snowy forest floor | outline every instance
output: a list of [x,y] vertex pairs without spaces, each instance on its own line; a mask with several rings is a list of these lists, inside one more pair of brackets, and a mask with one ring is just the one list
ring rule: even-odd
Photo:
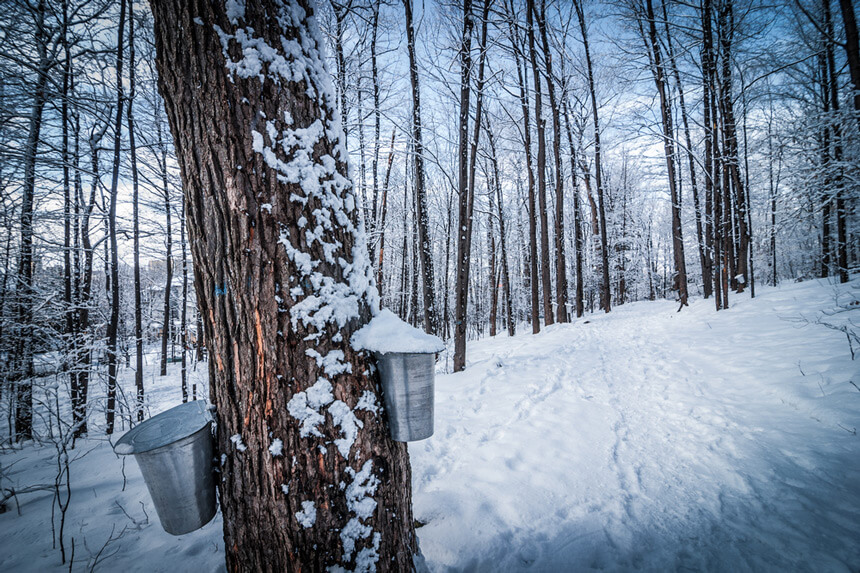
[[[538,335],[503,336],[470,343],[466,372],[437,375],[435,436],[409,445],[413,470],[414,510],[422,552],[431,571],[586,571],[591,570],[860,571],[860,392],[860,357],[852,362],[845,334],[796,319],[816,320],[840,304],[860,297],[860,277],[845,286],[816,281],[759,289],[757,298],[733,296],[731,309],[715,314],[712,301],[697,300],[679,313],[672,301],[643,302],[616,307],[609,315],[589,315],[569,325],[551,326]],[[72,494],[65,539],[75,538],[75,570],[90,569],[101,549],[95,569],[133,571],[208,571],[224,569],[220,514],[209,524],[188,536],[172,537],[161,529],[136,464],[129,459],[124,467],[104,439],[90,438],[78,446],[72,468]],[[51,546],[51,491],[22,495],[0,519],[0,571],[61,570],[59,552]],[[54,481],[54,448],[29,446],[0,456],[13,482],[23,484]],[[179,403],[177,370],[168,379],[149,378],[153,413]],[[860,306],[829,320],[860,320]]]

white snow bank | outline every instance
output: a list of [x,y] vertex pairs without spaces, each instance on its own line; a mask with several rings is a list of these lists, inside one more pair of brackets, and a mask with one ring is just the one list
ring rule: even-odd
[[403,353],[436,353],[444,350],[444,343],[439,337],[425,333],[401,320],[388,309],[383,309],[370,322],[352,336],[351,343],[353,348],[357,350],[365,350],[382,353],[396,352]]

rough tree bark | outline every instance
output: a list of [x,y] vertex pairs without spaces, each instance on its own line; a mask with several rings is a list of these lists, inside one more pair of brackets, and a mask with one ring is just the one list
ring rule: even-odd
[[547,89],[553,124],[553,155],[555,171],[555,251],[557,320],[561,323],[569,322],[567,309],[568,289],[564,240],[564,179],[561,158],[561,136],[560,105],[556,97],[555,84],[552,63],[552,54],[547,32],[546,17],[546,1],[542,0],[539,12],[535,12],[542,43],[545,65],[544,65]]
[[465,369],[467,317],[474,203],[475,195],[475,177],[477,153],[482,125],[481,121],[483,98],[484,76],[486,58],[487,24],[489,9],[489,0],[484,1],[481,24],[481,33],[479,41],[479,60],[476,90],[476,108],[473,135],[470,141],[468,137],[472,61],[471,56],[471,34],[474,24],[470,0],[464,0],[464,28],[461,49],[461,86],[459,148],[459,200],[457,240],[457,278],[455,286],[455,320],[453,368],[455,372]]
[[33,437],[32,425],[33,409],[32,384],[33,368],[33,337],[31,329],[33,302],[32,284],[33,278],[33,209],[35,189],[37,152],[41,132],[44,108],[47,98],[47,88],[48,72],[52,65],[52,59],[48,49],[49,35],[45,25],[46,7],[44,0],[40,0],[34,10],[35,39],[38,61],[36,83],[33,94],[33,103],[30,113],[27,138],[24,149],[23,170],[24,176],[20,211],[20,239],[16,291],[16,318],[18,322],[16,337],[16,366],[14,376],[16,383],[15,414],[15,441],[29,440]]
[[600,230],[600,244],[601,250],[600,257],[602,269],[601,296],[601,308],[607,313],[611,311],[610,294],[611,296],[608,257],[608,246],[602,174],[600,132],[598,108],[592,62],[585,18],[581,0],[575,0],[574,4],[581,32],[585,55],[590,98],[592,106],[592,116],[594,131],[595,179]]
[[710,257],[705,244],[703,226],[703,215],[699,192],[696,164],[683,85],[675,56],[668,17],[667,2],[663,1],[662,6],[667,47],[667,54],[678,92],[679,107],[683,125],[687,158],[694,204],[697,243],[702,274],[704,299],[709,298],[713,293],[713,286]]
[[391,130],[392,132],[389,154],[387,162],[386,172],[382,187],[381,204],[379,208],[380,214],[378,224],[378,239],[377,246],[378,252],[376,257],[377,261],[377,277],[376,282],[380,297],[381,299],[384,294],[383,288],[384,282],[384,271],[383,271],[385,239],[385,224],[387,216],[387,212],[388,192],[393,162],[396,127]]
[[842,16],[845,34],[845,48],[848,62],[848,66],[854,92],[853,97],[854,110],[858,124],[858,128],[860,128],[860,34],[858,34],[858,28],[853,4],[851,0],[839,0]]
[[541,226],[540,245],[540,268],[544,318],[545,325],[550,325],[555,322],[552,304],[552,288],[550,268],[549,231],[548,217],[546,201],[546,160],[545,121],[542,115],[542,100],[541,71],[538,65],[533,19],[536,11],[533,0],[527,0],[526,7],[528,44],[534,84],[535,119],[537,138],[537,160],[536,164],[537,178],[538,212]]
[[134,316],[135,354],[136,419],[141,422],[144,418],[143,346],[141,277],[140,270],[139,196],[139,187],[135,138],[135,128],[133,112],[133,106],[136,94],[134,33],[134,20],[133,3],[129,7],[129,89],[127,119],[127,126],[129,134],[129,147],[132,177],[133,221],[133,250]]
[[836,220],[836,231],[835,260],[840,283],[846,283],[849,279],[847,257],[846,210],[845,187],[843,176],[843,163],[842,130],[839,121],[839,95],[838,76],[835,64],[834,46],[831,40],[834,36],[833,21],[830,4],[830,0],[824,0],[823,9],[825,18],[826,44],[826,52],[828,75],[828,94],[834,117],[830,119],[833,141],[833,157],[836,165],[832,175],[834,179],[834,213]]
[[[734,15],[732,2],[723,2],[720,7],[718,33],[721,57],[720,113],[722,119],[723,139],[724,189],[732,189],[724,193],[724,217],[731,219],[731,212],[736,215],[734,223],[737,227],[737,241],[728,241],[728,245],[733,253],[730,280],[736,287],[737,292],[742,292],[749,283],[748,263],[750,240],[747,219],[747,203],[743,182],[741,178],[736,123],[734,115],[732,60],[734,29]],[[731,233],[723,235],[726,240]]]
[[110,314],[107,330],[107,357],[108,377],[106,423],[106,433],[109,435],[113,433],[115,418],[116,388],[117,382],[117,350],[120,307],[119,270],[116,218],[117,199],[121,149],[123,104],[124,94],[122,73],[124,60],[123,54],[124,38],[124,27],[126,15],[126,0],[120,0],[120,16],[117,39],[116,75],[117,107],[114,129],[114,142],[113,165],[108,216],[108,238],[110,249],[110,262],[109,266],[110,278]]
[[484,124],[489,146],[493,177],[494,189],[490,193],[495,192],[498,212],[499,228],[501,274],[504,293],[504,301],[506,316],[506,326],[509,336],[515,336],[515,322],[512,305],[512,296],[506,242],[505,222],[499,165],[496,150],[495,139],[490,124],[489,117],[485,116]]
[[165,216],[166,265],[165,266],[166,274],[163,301],[163,318],[161,344],[160,376],[167,376],[168,350],[168,344],[171,339],[172,324],[171,317],[171,301],[173,272],[172,203],[170,195],[170,188],[168,182],[167,159],[167,151],[162,132],[160,114],[156,113],[156,127],[158,143],[160,150],[160,158],[158,162],[161,178],[162,193],[164,202]]
[[410,471],[406,446],[389,439],[383,411],[363,406],[380,402],[366,355],[349,347],[351,334],[367,321],[378,302],[363,234],[358,230],[358,205],[347,176],[346,153],[337,107],[325,72],[323,45],[311,7],[304,1],[249,0],[231,9],[205,0],[153,0],[159,85],[167,109],[184,188],[197,295],[205,325],[213,402],[217,408],[217,445],[223,455],[221,491],[227,566],[230,571],[319,571],[335,567],[410,571],[417,548],[411,509]]
[[582,317],[583,313],[584,286],[583,267],[583,238],[580,218],[581,214],[580,200],[576,175],[577,167],[576,148],[574,144],[573,132],[570,123],[569,107],[566,98],[564,104],[564,113],[566,129],[570,153],[571,172],[574,220],[573,222],[574,234],[576,282],[575,289],[575,310],[577,318]]
[[688,305],[687,279],[681,219],[681,200],[678,190],[678,175],[676,175],[674,139],[674,128],[667,84],[668,80],[657,34],[655,16],[652,0],[646,0],[645,5],[648,30],[647,35],[643,30],[643,39],[649,52],[653,76],[660,101],[661,119],[663,130],[663,141],[670,195],[672,219],[671,223],[674,265],[673,288],[677,293],[681,307]]
[[530,118],[528,92],[526,85],[527,73],[527,66],[520,47],[522,39],[517,31],[519,23],[516,19],[515,11],[512,5],[506,5],[510,41],[515,60],[523,121],[522,133],[525,152],[528,180],[528,201],[529,241],[528,256],[525,262],[528,270],[527,274],[530,292],[530,320],[534,334],[540,333],[540,298],[537,265],[538,256],[537,249],[537,240],[534,170],[532,161]]
[[415,47],[415,37],[412,13],[412,0],[403,0],[406,18],[407,46],[410,63],[410,78],[413,102],[412,117],[412,125],[416,203],[417,228],[422,276],[422,294],[424,306],[423,324],[426,332],[434,334],[438,331],[438,318],[433,296],[434,278],[432,251],[429,234],[429,215],[426,198],[424,170],[419,78]]

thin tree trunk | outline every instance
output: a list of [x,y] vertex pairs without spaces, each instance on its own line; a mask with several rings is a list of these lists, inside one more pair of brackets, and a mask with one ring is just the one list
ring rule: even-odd
[[108,237],[110,248],[110,293],[111,308],[107,331],[108,387],[107,394],[106,434],[111,435],[114,431],[116,399],[117,371],[117,347],[120,305],[118,246],[117,242],[116,215],[122,133],[122,121],[124,93],[122,72],[124,60],[123,56],[124,32],[126,13],[126,0],[120,0],[120,18],[117,39],[116,78],[117,84],[117,107],[114,134],[113,168],[110,192],[110,204],[108,216]]
[[834,36],[831,8],[829,0],[824,0],[823,4],[825,20],[826,41],[826,51],[828,74],[828,90],[833,117],[828,119],[832,126],[833,146],[833,158],[836,165],[833,173],[834,181],[834,201],[836,224],[836,231],[835,260],[840,283],[847,283],[849,278],[847,259],[846,212],[843,172],[844,168],[843,163],[842,135],[841,126],[839,122],[839,91],[833,43],[831,40]]
[[685,98],[683,85],[675,57],[671,34],[668,19],[667,2],[663,0],[662,4],[669,61],[678,91],[679,103],[685,138],[686,153],[688,161],[695,214],[697,243],[702,274],[704,299],[709,298],[713,292],[713,285],[711,273],[709,255],[704,238],[703,219],[706,215],[702,212],[697,175],[696,163]]
[[475,168],[477,151],[481,130],[486,37],[489,2],[485,0],[483,12],[481,36],[479,42],[479,67],[476,91],[476,115],[473,138],[469,141],[469,124],[472,62],[471,53],[473,18],[471,11],[471,0],[464,0],[463,11],[463,31],[460,49],[461,77],[459,126],[459,173],[458,186],[459,194],[458,209],[457,248],[455,298],[455,317],[453,371],[457,372],[465,369],[466,355],[467,318],[471,253],[471,241],[473,222]]
[[[380,147],[381,125],[380,90],[378,72],[377,47],[380,3],[372,1],[371,6],[372,13],[371,24],[371,71],[374,112],[374,144],[372,164],[373,184],[372,211],[372,228],[374,232],[384,233],[384,221],[380,222],[377,220],[378,214],[378,195],[379,191],[378,172],[378,167]],[[382,296],[381,281],[377,281],[380,288],[380,297]],[[381,271],[378,272],[381,280]],[[382,266],[380,261],[379,269]],[[388,175],[387,171],[386,180]]]
[[531,135],[528,93],[526,85],[527,69],[524,56],[521,58],[520,45],[521,39],[516,31],[516,24],[513,6],[507,6],[509,31],[512,49],[515,59],[523,120],[523,126],[522,130],[527,168],[528,181],[529,254],[527,263],[531,302],[530,320],[534,335],[540,332],[540,305],[539,282],[537,267],[538,254],[537,249],[537,239],[534,171],[531,152]]
[[536,17],[542,41],[545,64],[547,91],[553,124],[553,155],[555,171],[555,234],[556,292],[557,318],[558,322],[565,323],[569,321],[567,309],[568,299],[567,293],[568,287],[566,265],[566,257],[564,243],[564,179],[561,158],[561,136],[560,105],[556,98],[555,85],[555,79],[552,66],[552,53],[548,38],[546,22],[546,1],[542,0],[540,10]]
[[728,308],[728,291],[727,274],[723,249],[723,236],[725,232],[722,207],[720,145],[718,139],[718,107],[716,103],[717,80],[715,55],[713,47],[712,14],[711,0],[702,0],[702,19],[703,41],[702,55],[705,141],[705,160],[707,174],[706,183],[706,206],[705,210],[709,217],[705,225],[710,227],[710,233],[705,229],[706,241],[709,240],[712,254],[711,259],[715,290],[715,302],[716,310]]
[[546,161],[545,122],[542,116],[542,101],[541,72],[537,62],[537,52],[535,43],[533,19],[536,11],[533,0],[527,0],[526,4],[527,22],[527,31],[530,59],[533,73],[535,110],[535,118],[537,137],[537,162],[536,166],[537,178],[538,212],[541,226],[540,245],[540,260],[541,288],[543,296],[544,325],[550,325],[555,322],[552,304],[552,287],[550,270],[549,231],[548,217],[546,201]]
[[484,122],[490,151],[490,159],[492,164],[494,188],[490,193],[495,192],[498,211],[501,271],[506,317],[506,326],[509,336],[515,336],[515,319],[513,313],[513,308],[511,286],[507,253],[505,223],[499,165],[496,152],[495,139],[489,121],[489,117],[485,116]]
[[[721,70],[720,107],[723,131],[723,157],[725,166],[724,189],[734,189],[734,206],[731,201],[732,194],[729,190],[724,195],[724,216],[728,219],[733,210],[736,214],[737,234],[737,250],[732,247],[733,255],[732,259],[737,261],[732,266],[731,281],[737,284],[737,291],[741,293],[749,282],[748,261],[750,245],[747,222],[747,207],[744,187],[740,174],[738,145],[733,107],[732,52],[732,44],[734,32],[734,22],[732,2],[722,2],[719,17],[720,24],[718,28],[721,52]],[[729,236],[725,233],[724,239]],[[740,281],[735,279],[741,277]]]
[[495,214],[495,194],[494,190],[495,182],[487,173],[488,187],[487,241],[489,250],[488,256],[489,260],[490,294],[489,325],[489,335],[494,338],[497,333],[497,319],[499,280],[497,273],[496,245],[493,221]]
[[[823,111],[823,115],[826,119],[821,128],[820,149],[820,167],[823,180],[822,188],[818,193],[821,203],[822,220],[821,243],[820,277],[824,278],[830,276],[831,258],[831,220],[832,202],[831,193],[832,179],[831,174],[833,170],[831,152],[831,131],[826,122],[830,120],[831,106],[829,87],[826,48],[819,55],[818,61],[820,74],[820,84],[819,89]],[[827,44],[827,38],[822,38],[823,43]]]
[[[91,164],[91,185],[89,198],[85,205],[81,226],[81,242],[84,253],[84,259],[81,282],[82,282],[80,298],[77,305],[78,311],[78,331],[81,337],[76,361],[78,372],[78,389],[77,396],[72,396],[73,423],[75,428],[75,439],[79,438],[87,434],[87,409],[88,387],[92,350],[87,341],[92,339],[88,334],[93,272],[94,248],[90,235],[90,221],[96,202],[96,195],[100,182],[99,145],[109,125],[109,119],[100,127],[94,125],[89,140]],[[84,204],[83,196],[80,203]]]
[[172,331],[171,316],[171,291],[173,275],[172,230],[172,206],[168,181],[167,162],[167,152],[162,133],[160,113],[156,113],[155,121],[156,125],[156,133],[160,148],[160,159],[158,163],[161,177],[161,191],[164,203],[166,228],[165,233],[166,248],[165,261],[165,268],[166,274],[163,301],[163,317],[161,341],[160,376],[167,376],[168,352],[168,344],[170,340]]
[[[185,202],[182,201],[180,220],[180,241],[182,261],[182,306],[180,312],[180,330],[181,352],[181,386],[183,403],[187,402],[188,398],[187,369],[187,347],[188,343],[187,326],[188,282],[188,273],[185,214]],[[196,388],[192,393],[192,399],[196,401]]]
[[[680,196],[678,190],[678,177],[675,170],[674,129],[667,85],[667,78],[657,34],[655,16],[652,0],[645,0],[646,16],[648,23],[648,29],[647,36],[650,40],[650,56],[653,75],[660,101],[664,148],[671,203],[674,270],[673,281],[673,288],[677,293],[681,307],[688,305],[687,277],[681,221],[681,209]],[[647,47],[648,41],[643,37]]]
[[751,190],[749,180],[749,151],[747,121],[748,107],[746,86],[743,81],[743,76],[742,79],[741,92],[743,109],[742,120],[743,121],[742,128],[744,152],[744,181],[743,188],[745,196],[746,214],[746,222],[748,245],[748,266],[750,294],[751,298],[755,298],[755,285],[754,258],[753,248],[754,242],[752,220],[752,209]]
[[33,414],[32,380],[33,374],[33,336],[32,332],[33,302],[33,209],[35,190],[37,152],[42,126],[43,112],[47,97],[47,85],[48,73],[51,63],[47,48],[48,39],[45,27],[46,4],[44,0],[39,0],[34,15],[36,19],[36,45],[38,60],[37,76],[33,94],[33,105],[30,112],[27,138],[24,149],[22,197],[20,211],[20,250],[16,289],[17,322],[16,365],[14,376],[16,383],[15,414],[15,439],[19,442],[33,438],[32,420]]
[[[367,322],[376,303],[369,256],[358,223],[355,196],[347,179],[346,154],[334,97],[329,85],[313,9],[303,0],[290,7],[271,0],[248,0],[230,19],[222,3],[178,3],[171,0],[154,0],[153,5],[160,90],[165,100],[185,193],[197,292],[206,327],[212,396],[217,414],[217,445],[223,456],[219,483],[228,571],[307,571],[378,566],[391,571],[411,571],[417,547],[411,508],[411,481],[407,447],[390,439],[384,413],[357,408],[359,401],[381,403],[367,355],[350,347],[350,336]],[[253,41],[269,46],[266,52],[290,59],[290,75],[269,61],[263,62],[262,79],[229,70],[243,57],[240,36],[233,35],[239,26],[258,35]],[[263,116],[278,133],[315,132],[314,144],[286,145],[253,128],[249,119]],[[297,160],[313,164],[318,182],[298,177],[283,165]],[[302,219],[323,230],[311,241],[298,225]],[[229,36],[225,52],[213,26]],[[257,199],[262,192],[273,208],[262,209]]]
[[768,164],[769,186],[770,220],[769,238],[771,263],[771,283],[773,287],[778,285],[777,260],[776,225],[778,187],[778,177],[774,177],[774,170],[773,166],[774,162],[773,137],[772,125],[774,112],[772,97],[769,102],[770,104],[770,116],[768,120],[767,136],[768,140]]
[[392,135],[385,177],[383,182],[380,212],[380,219],[378,224],[377,287],[379,291],[380,299],[382,299],[384,290],[384,274],[383,270],[385,237],[385,226],[387,215],[388,191],[393,162],[396,127],[392,129]]
[[602,276],[601,291],[601,308],[607,313],[611,311],[610,294],[610,282],[608,258],[608,245],[602,176],[600,132],[598,106],[595,87],[594,76],[586,25],[583,9],[580,0],[575,0],[574,4],[580,26],[584,48],[590,97],[592,105],[595,151],[595,179],[598,202],[598,215],[599,213]]
[[434,277],[432,251],[429,234],[429,215],[426,198],[422,135],[419,80],[415,46],[412,11],[412,0],[403,0],[405,9],[407,38],[407,47],[410,63],[410,74],[413,102],[412,118],[413,148],[415,163],[414,169],[418,239],[420,247],[420,259],[422,275],[422,294],[424,306],[423,326],[426,332],[436,334],[438,327],[438,319],[433,295]]
[[134,324],[136,358],[135,365],[136,408],[136,419],[141,422],[144,418],[144,395],[143,354],[144,346],[142,322],[142,294],[140,264],[139,200],[139,185],[138,178],[133,109],[136,92],[135,75],[134,16],[133,5],[129,5],[129,90],[127,120],[128,125],[133,194],[133,241],[134,305]]
[[564,104],[564,114],[570,154],[571,172],[574,219],[573,223],[574,233],[576,283],[575,288],[575,310],[577,318],[582,317],[584,309],[583,246],[583,241],[581,223],[581,208],[576,176],[576,149],[570,124],[570,118],[568,105],[565,99]]
[[342,120],[342,128],[344,132],[344,147],[348,150],[347,142],[348,132],[348,112],[346,91],[347,87],[346,62],[343,49],[344,23],[352,4],[352,0],[347,0],[347,5],[334,0],[330,0],[330,4],[335,18],[335,36],[334,41],[336,64],[336,71],[337,75],[336,79],[337,95],[339,99],[340,112]]
[[[68,372],[72,395],[77,392],[77,378],[74,360],[76,353],[75,343],[77,339],[75,324],[73,281],[74,269],[72,265],[72,194],[70,169],[71,161],[69,138],[69,128],[70,118],[69,103],[72,93],[72,58],[68,35],[68,2],[64,0],[62,4],[63,21],[62,28],[62,43],[64,58],[61,110],[61,147],[63,179],[63,269],[64,337],[65,352],[63,369]],[[0,317],[2,317],[2,305],[0,305]]]
[[845,47],[850,75],[853,87],[853,99],[854,109],[859,129],[860,127],[860,34],[858,34],[858,28],[853,4],[852,0],[839,0],[842,16],[845,34]]

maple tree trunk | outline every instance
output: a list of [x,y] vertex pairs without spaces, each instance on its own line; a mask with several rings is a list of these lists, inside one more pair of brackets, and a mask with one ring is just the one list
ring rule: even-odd
[[522,133],[526,160],[528,180],[528,205],[529,239],[528,254],[526,262],[528,283],[530,294],[530,321],[534,335],[540,332],[540,304],[539,283],[537,267],[537,239],[534,172],[531,150],[531,135],[528,91],[526,86],[527,68],[524,55],[520,53],[520,43],[521,39],[516,31],[519,23],[515,21],[514,10],[512,6],[507,6],[509,35],[516,65],[521,108],[523,116],[523,126]]
[[[570,153],[571,172],[574,219],[573,223],[574,231],[575,265],[576,274],[575,297],[575,310],[577,318],[582,317],[583,313],[584,286],[583,267],[583,238],[580,218],[581,214],[580,200],[576,175],[577,167],[576,148],[574,144],[572,129],[570,124],[569,107],[565,99],[564,106],[564,112],[566,129]],[[586,181],[589,176],[586,174]]]
[[847,259],[846,212],[843,173],[844,168],[843,163],[842,130],[839,120],[839,97],[838,76],[835,64],[834,46],[832,40],[834,33],[831,9],[829,0],[824,0],[823,5],[825,20],[826,41],[827,77],[827,94],[834,117],[830,120],[833,142],[833,157],[835,165],[832,175],[834,179],[833,202],[833,208],[836,221],[836,242],[834,256],[840,283],[847,283],[849,278]]
[[33,96],[33,103],[30,113],[27,138],[24,149],[23,168],[24,177],[20,213],[20,250],[16,280],[16,318],[18,322],[16,336],[16,371],[13,376],[15,380],[15,438],[18,442],[33,438],[33,404],[32,387],[33,365],[33,336],[31,323],[33,316],[33,213],[35,190],[37,153],[47,95],[48,68],[50,64],[47,48],[48,39],[44,24],[46,9],[45,2],[40,0],[36,9],[37,27],[36,40],[39,62],[37,81]]
[[162,192],[163,196],[165,213],[166,263],[166,275],[163,299],[163,318],[161,342],[160,376],[167,376],[168,352],[168,345],[172,328],[171,319],[171,291],[173,275],[172,232],[172,209],[168,184],[167,161],[167,154],[162,139],[160,118],[156,116],[157,135],[159,143],[162,148],[160,153],[161,157],[159,164],[161,175]]
[[[217,409],[217,446],[222,455],[220,490],[227,564],[229,571],[320,571],[335,567],[375,566],[386,571],[410,571],[417,548],[411,509],[410,469],[406,445],[390,440],[383,410],[358,409],[359,401],[382,403],[365,353],[352,350],[349,337],[368,320],[376,301],[370,262],[358,223],[358,205],[347,176],[346,153],[334,96],[325,77],[323,43],[306,1],[247,0],[239,11],[205,0],[153,0],[159,86],[165,101],[183,183],[196,289],[206,331],[212,400]],[[255,47],[265,44],[258,75],[244,66],[239,28],[252,35]],[[323,227],[313,238],[305,229]],[[282,66],[291,45],[289,69]],[[312,169],[313,177],[301,175],[303,167]]]
[[[737,132],[733,106],[732,50],[734,18],[731,2],[724,2],[721,7],[719,33],[722,66],[721,71],[720,104],[723,132],[724,186],[727,190],[724,197],[728,208],[723,215],[728,218],[731,213],[735,213],[736,235],[738,241],[731,241],[732,257],[733,261],[731,279],[741,293],[749,283],[748,261],[750,240],[748,230],[746,197],[740,171]],[[741,282],[735,279],[742,276]]]
[[412,19],[412,0],[403,0],[406,15],[407,47],[410,63],[410,78],[413,98],[412,125],[413,144],[417,226],[422,284],[423,312],[423,325],[426,332],[436,334],[439,326],[437,313],[433,295],[434,281],[433,261],[429,233],[429,215],[426,198],[423,153],[419,78],[415,47],[415,36]]
[[507,253],[505,223],[500,174],[494,136],[490,125],[489,118],[485,118],[484,124],[489,146],[493,177],[494,189],[490,190],[490,194],[495,193],[498,212],[499,226],[501,277],[504,295],[504,301],[506,317],[506,326],[509,336],[515,336],[515,320],[513,314],[511,286]]
[[585,18],[581,0],[575,0],[574,5],[579,23],[582,37],[585,56],[590,98],[592,107],[592,116],[594,131],[595,183],[597,195],[597,213],[599,220],[600,256],[602,281],[600,290],[601,300],[601,308],[607,313],[611,311],[609,266],[608,261],[608,240],[607,236],[601,156],[600,127],[593,68]]
[[646,0],[646,14],[648,27],[647,38],[642,39],[647,43],[650,38],[650,54],[653,76],[660,101],[661,118],[663,129],[663,135],[664,149],[670,194],[672,219],[671,223],[674,263],[673,288],[677,293],[681,307],[688,305],[687,278],[681,220],[681,200],[678,190],[678,178],[675,167],[674,130],[668,90],[668,80],[662,57],[660,44],[657,35],[655,17],[652,0]]
[[860,34],[858,34],[858,28],[853,4],[852,0],[839,0],[842,16],[845,34],[845,41],[844,45],[847,57],[849,71],[854,91],[853,96],[853,103],[859,129],[860,127]]
[[110,276],[110,314],[107,331],[108,387],[107,392],[106,434],[111,435],[114,431],[117,377],[117,350],[120,304],[118,248],[116,222],[117,197],[120,162],[123,103],[124,97],[122,83],[124,32],[126,0],[120,0],[120,16],[118,32],[116,65],[117,81],[117,106],[114,136],[113,168],[110,191],[110,199],[108,217],[108,235],[110,250],[109,272]]
[[142,293],[140,261],[139,199],[139,183],[135,139],[135,128],[133,110],[136,93],[135,72],[134,23],[133,4],[129,4],[129,95],[128,100],[127,123],[129,135],[129,147],[132,177],[133,223],[133,268],[134,312],[135,360],[135,377],[136,397],[135,408],[137,421],[144,421],[144,412],[143,349],[144,344],[142,322]]
[[561,158],[561,144],[560,107],[556,94],[552,63],[552,54],[547,32],[546,17],[546,1],[542,0],[540,10],[536,15],[544,56],[548,98],[552,116],[553,128],[553,148],[555,195],[555,251],[557,322],[564,323],[569,321],[567,309],[567,292],[568,288],[564,239],[564,179]]
[[396,127],[392,129],[392,134],[389,154],[387,162],[386,172],[383,184],[381,197],[380,214],[378,229],[378,240],[377,247],[378,251],[377,258],[377,286],[381,299],[383,295],[384,277],[384,269],[385,225],[387,214],[388,191],[393,162],[394,152],[394,146],[396,131]]
[[477,153],[482,125],[481,117],[482,113],[484,74],[485,67],[489,0],[484,1],[481,23],[481,34],[479,40],[479,58],[474,127],[472,139],[468,141],[470,87],[472,63],[471,56],[471,33],[474,26],[470,0],[464,2],[464,28],[461,49],[461,86],[459,146],[459,201],[457,241],[457,277],[455,285],[455,319],[453,369],[457,372],[465,368],[467,318],[474,203],[475,195],[474,189]]
[[710,273],[710,266],[709,255],[705,244],[703,226],[703,216],[698,185],[696,164],[683,85],[675,56],[669,24],[667,4],[664,0],[662,5],[669,62],[678,92],[679,107],[683,125],[688,162],[694,206],[697,242],[702,273],[704,299],[709,298],[712,294],[713,288],[712,277]]
[[536,11],[533,0],[526,0],[527,32],[530,58],[533,74],[535,110],[535,119],[537,138],[537,155],[536,159],[538,212],[541,227],[540,242],[540,264],[541,286],[543,298],[544,325],[550,325],[555,322],[552,304],[552,286],[550,272],[549,229],[546,199],[546,159],[545,122],[542,115],[542,100],[541,77],[540,69],[537,62],[537,51],[535,43],[533,17]]

